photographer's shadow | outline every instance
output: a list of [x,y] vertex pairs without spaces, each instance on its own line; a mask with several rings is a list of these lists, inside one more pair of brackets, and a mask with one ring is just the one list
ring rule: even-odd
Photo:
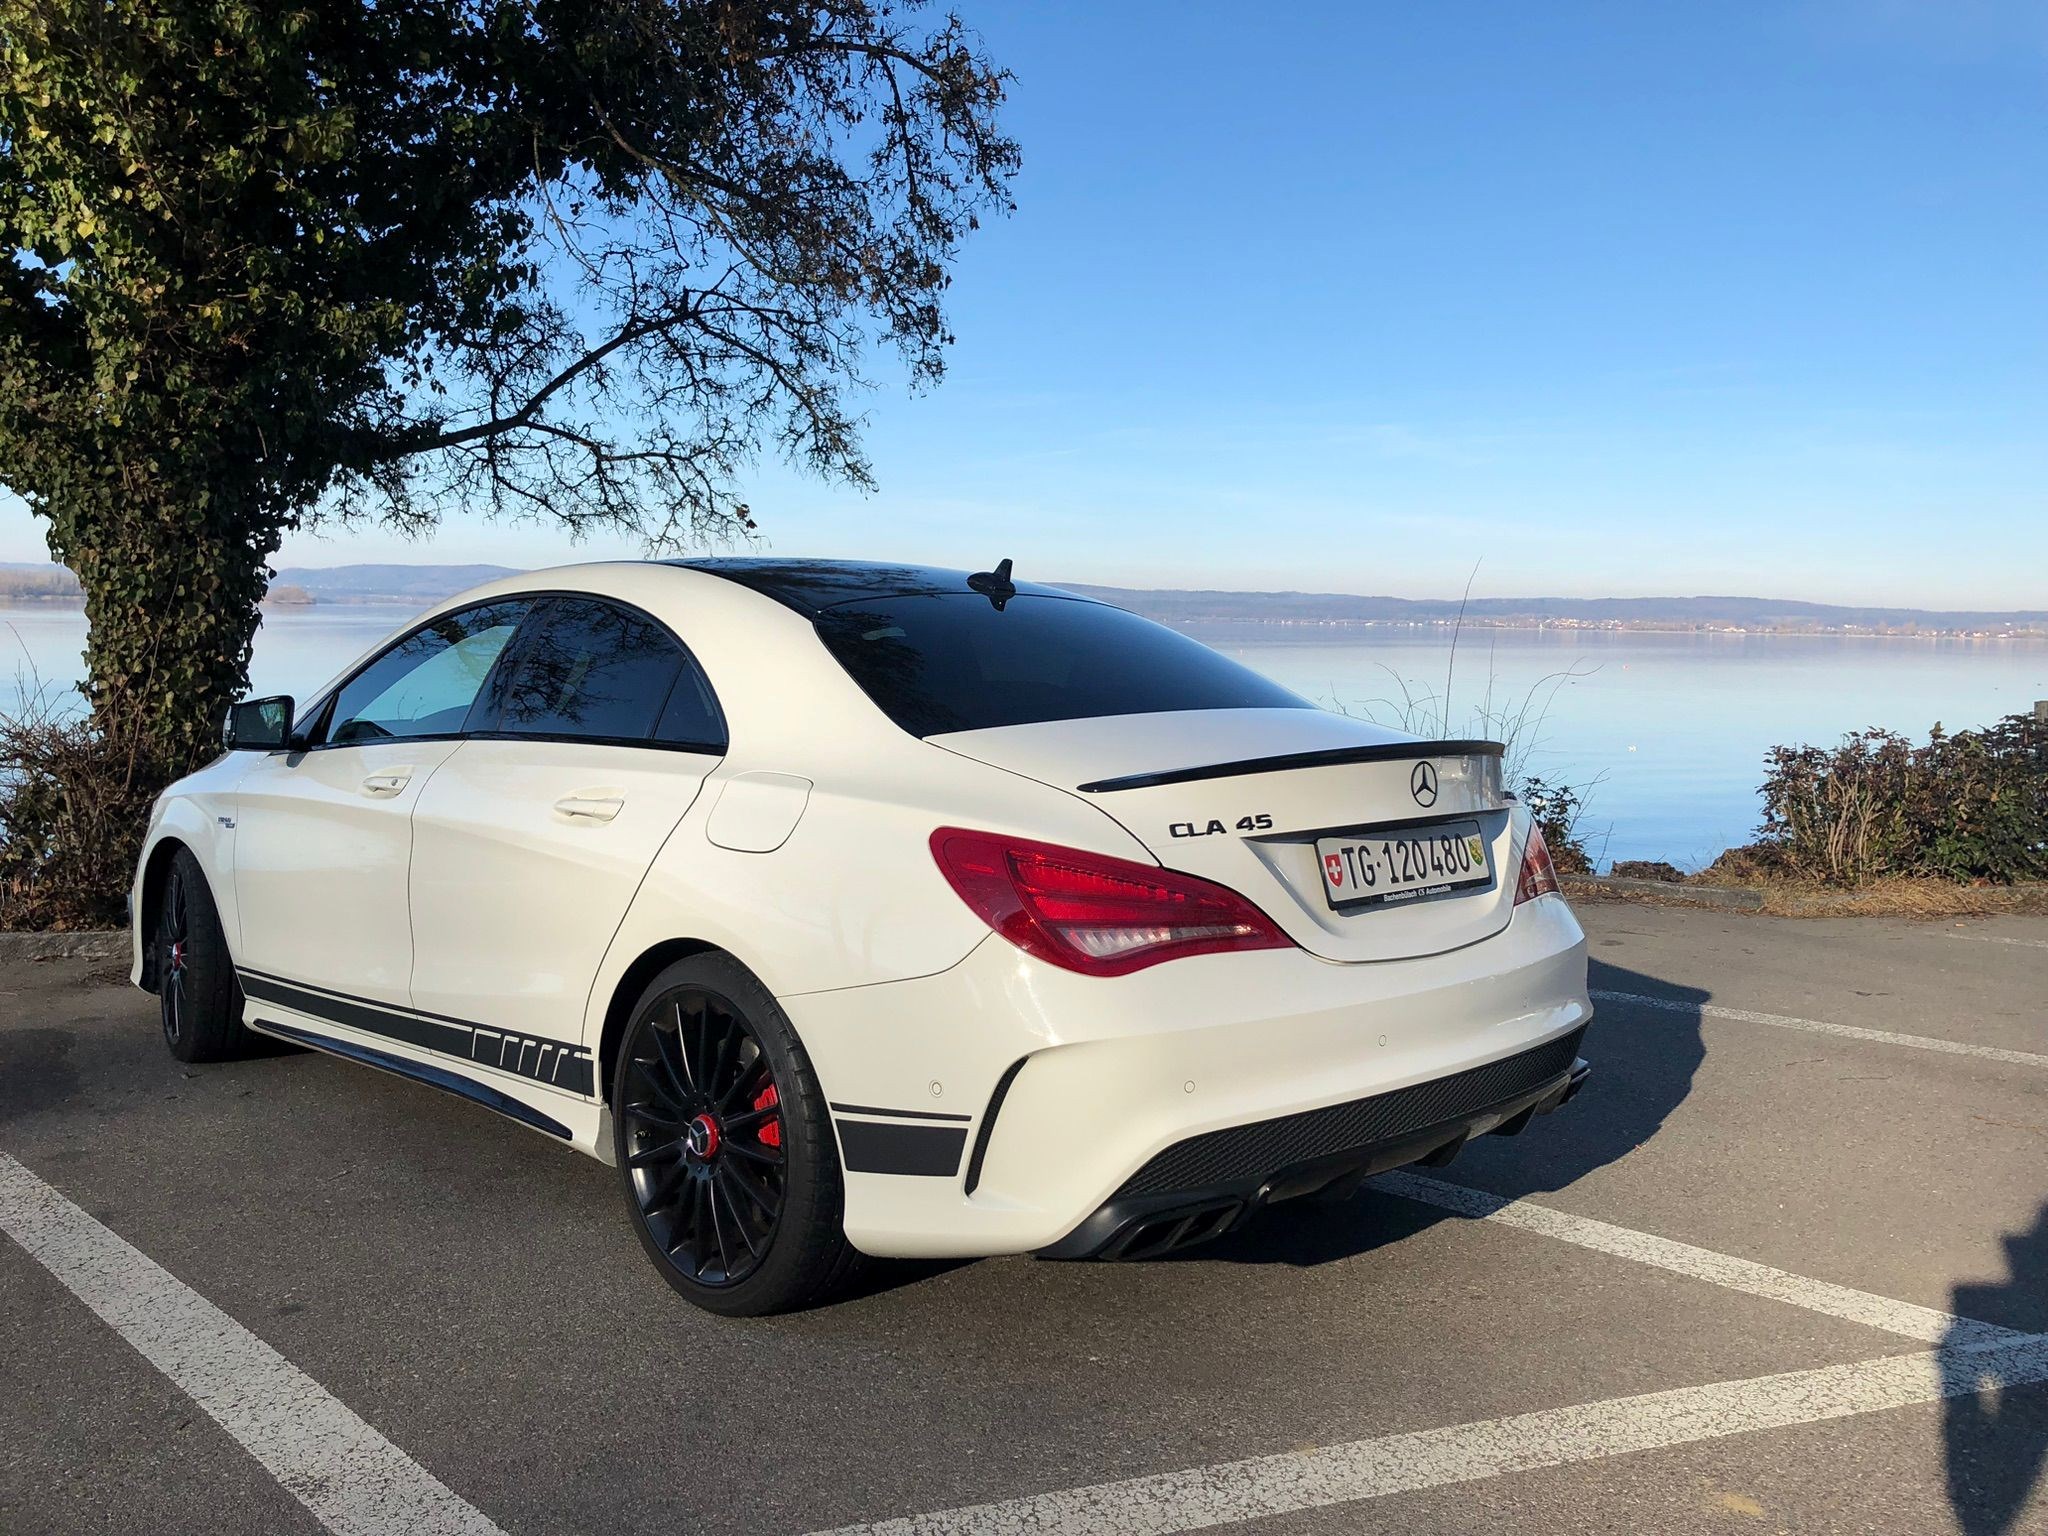
[[[1710,994],[1597,960],[1589,965],[1591,990],[1653,997],[1670,1006],[1647,1009],[1621,1004],[1598,1004],[1581,1052],[1594,1066],[1587,1088],[1561,1111],[1533,1119],[1519,1136],[1481,1136],[1463,1148],[1441,1177],[1514,1198],[1559,1190],[1627,1155],[1658,1134],[1690,1092],[1704,1053],[1701,1010]],[[1225,1239],[1169,1256],[1192,1261],[1310,1265],[1348,1258],[1412,1235],[1450,1214],[1404,1201],[1356,1198],[1322,1202],[1306,1199],[1276,1205]]]
[[[2048,1386],[2034,1385],[1997,1390],[1989,1369],[1996,1362],[1979,1357],[1966,1333],[1967,1324],[1960,1324],[1948,1335],[1944,1370],[1957,1394],[1946,1398],[1942,1409],[1948,1499],[1965,1536],[2002,1536],[2023,1529],[2020,1523],[2048,1459]],[[1957,1318],[1998,1325],[2039,1337],[2048,1334],[2048,1205],[2043,1205],[2030,1229],[2003,1237],[2009,1271],[2005,1282],[1959,1285],[1953,1291],[1951,1310]]]

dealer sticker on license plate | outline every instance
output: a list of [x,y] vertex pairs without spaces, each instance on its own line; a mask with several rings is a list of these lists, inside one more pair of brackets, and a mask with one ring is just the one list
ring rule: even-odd
[[1460,821],[1425,827],[1319,838],[1315,847],[1326,894],[1331,907],[1344,909],[1409,900],[1489,884],[1492,878],[1487,847],[1476,822]]

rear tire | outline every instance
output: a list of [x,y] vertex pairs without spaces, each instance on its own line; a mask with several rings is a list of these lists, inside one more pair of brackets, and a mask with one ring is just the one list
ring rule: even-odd
[[244,1001],[218,913],[199,861],[182,847],[174,854],[158,899],[153,939],[161,1026],[167,1047],[177,1060],[194,1063],[231,1059],[248,1053],[249,1038],[241,1023]]
[[671,1287],[700,1308],[726,1316],[757,1316],[821,1303],[846,1285],[861,1259],[843,1234],[843,1179],[829,1110],[811,1064],[785,1014],[755,977],[730,956],[703,953],[668,965],[645,989],[620,1044],[613,1078],[614,1155],[630,1217],[645,1250]]

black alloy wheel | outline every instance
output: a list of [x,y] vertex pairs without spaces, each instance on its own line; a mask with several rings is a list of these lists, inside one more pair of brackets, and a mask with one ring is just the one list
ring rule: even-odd
[[176,1053],[186,1031],[190,912],[185,873],[174,860],[160,898],[155,948],[161,1025],[167,1045]]
[[651,981],[625,1031],[613,1069],[613,1149],[632,1218],[643,1245],[672,1287],[701,1307],[726,1315],[752,1316],[815,1303],[842,1285],[860,1258],[843,1235],[843,1180],[829,1112],[807,1056],[780,1006],[752,974],[726,954],[704,953],[674,963]]
[[779,1086],[762,1046],[728,1002],[700,987],[684,986],[659,996],[633,1037],[625,1084],[629,1096],[620,1108],[628,1180],[647,1230],[671,1262],[693,1283],[714,1289],[736,1285],[755,1272],[776,1236],[786,1197],[787,1174]]
[[251,1041],[241,1022],[244,1001],[213,896],[196,857],[181,847],[171,858],[157,897],[150,948],[163,1037],[173,1057],[186,1062],[219,1061],[247,1054]]

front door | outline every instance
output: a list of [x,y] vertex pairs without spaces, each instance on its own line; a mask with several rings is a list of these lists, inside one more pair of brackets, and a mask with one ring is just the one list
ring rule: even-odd
[[236,796],[235,878],[240,920],[236,957],[251,995],[285,986],[389,1006],[406,1007],[413,954],[407,886],[412,849],[412,818],[422,792],[457,748],[468,711],[530,602],[491,603],[440,618],[398,640],[343,684],[312,724],[311,743],[304,751],[268,753],[241,781]]

